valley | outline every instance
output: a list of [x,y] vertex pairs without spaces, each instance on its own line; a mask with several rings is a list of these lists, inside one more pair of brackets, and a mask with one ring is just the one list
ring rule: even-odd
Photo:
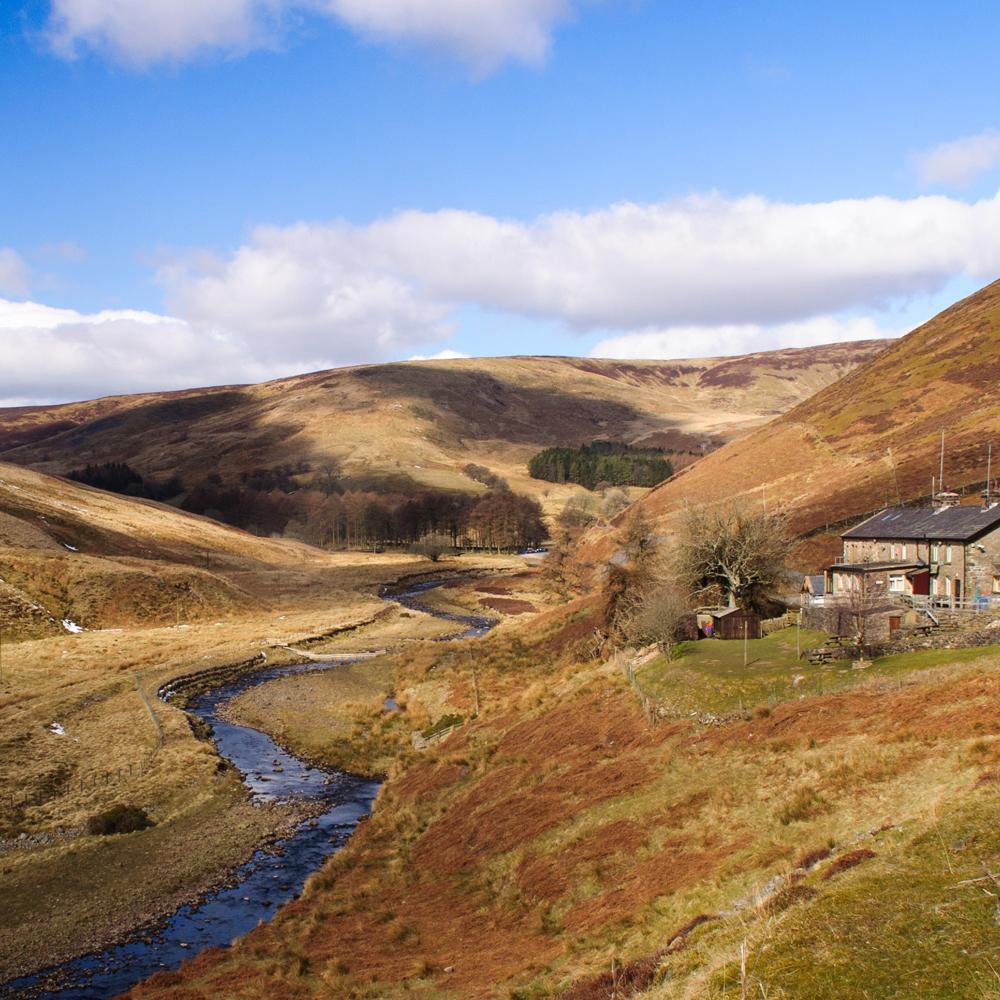
[[886,342],[869,341],[718,359],[657,362],[620,362],[567,358],[466,359],[346,368],[255,385],[119,397],[47,407],[0,410],[0,459],[59,476],[94,463],[123,462],[154,482],[180,478],[183,497],[218,476],[218,485],[241,487],[254,470],[290,470],[295,480],[288,490],[411,496],[428,491],[477,495],[487,489],[463,470],[475,464],[504,479],[514,491],[540,501],[550,515],[578,492],[574,487],[531,479],[527,461],[542,448],[601,439],[679,451],[681,463],[772,418],[881,352]]
[[[322,548],[292,537],[264,537],[155,500],[123,496],[51,475],[76,430],[45,431],[0,466],[0,608],[5,636],[0,694],[0,881],[7,904],[0,919],[0,982],[90,954],[142,930],[134,947],[65,967],[71,979],[90,969],[98,993],[148,997],[540,998],[810,996],[892,996],[889,956],[911,942],[906,975],[922,996],[992,995],[990,875],[1000,857],[994,822],[1000,755],[999,641],[880,653],[871,661],[806,656],[830,640],[783,617],[764,638],[629,644],[612,625],[616,580],[625,588],[645,550],[669,560],[684,506],[779,490],[800,565],[823,565],[827,518],[864,513],[877,470],[854,457],[865,427],[883,421],[901,489],[920,487],[907,471],[926,459],[929,435],[907,450],[910,415],[897,412],[925,358],[960,386],[965,318],[992,300],[990,289],[846,373],[840,381],[755,430],[762,414],[726,425],[730,437],[609,517],[568,519],[560,513],[581,487],[528,479],[519,463],[547,440],[523,423],[494,423],[509,438],[491,452],[465,447],[477,432],[438,445],[454,472],[470,459],[544,501],[549,552]],[[224,469],[229,410],[207,417],[166,408],[144,429],[132,402],[115,401],[106,419],[78,403],[75,419],[97,423],[87,462],[127,460],[159,480],[172,468],[160,418],[168,412],[184,477],[214,449]],[[827,466],[777,448],[789,430],[834,419],[829,399],[873,398],[870,382],[896,370],[900,388],[838,444],[826,433]],[[658,375],[643,418],[601,430],[646,448],[671,392]],[[590,426],[576,435],[552,429],[552,461],[589,461]],[[848,462],[866,471],[834,507],[810,507]],[[111,835],[93,824],[119,805],[140,811],[151,825]],[[895,916],[875,929],[870,901],[883,894]],[[684,433],[707,442],[708,426],[692,414]],[[471,480],[473,496],[504,496],[504,488]],[[7,414],[8,427],[30,418],[48,426],[45,412]],[[30,997],[39,984],[24,979],[7,992]],[[935,963],[931,941],[962,958]],[[265,755],[252,762],[237,748],[260,745]],[[114,430],[117,459],[99,442]],[[240,463],[258,462],[250,437]],[[780,457],[785,473],[766,479]]]

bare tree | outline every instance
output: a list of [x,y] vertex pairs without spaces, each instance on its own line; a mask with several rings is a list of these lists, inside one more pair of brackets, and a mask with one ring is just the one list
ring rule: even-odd
[[678,631],[682,621],[689,613],[689,600],[675,580],[668,577],[655,580],[640,597],[632,613],[622,624],[622,635],[628,644],[634,646],[658,645],[669,657],[678,637]]
[[613,640],[622,640],[624,627],[637,613],[657,579],[658,550],[648,522],[637,510],[621,531],[622,548],[617,552],[607,566],[603,595],[604,599],[604,624],[606,635]]
[[786,520],[781,513],[773,511],[754,511],[738,503],[723,507],[691,507],[687,511],[679,555],[683,574],[694,591],[718,587],[730,607],[757,607],[779,582],[790,546]]
[[629,506],[630,501],[626,492],[619,488],[607,488],[603,493],[600,508],[601,517],[607,522],[612,521],[615,517]]
[[863,572],[853,576],[848,595],[848,613],[852,629],[861,659],[866,659],[868,651],[868,642],[871,629],[872,620],[885,609],[886,603],[885,587],[883,581]]
[[596,506],[593,498],[588,494],[576,494],[568,499],[556,518],[558,526],[571,534],[577,534],[594,523],[597,517]]

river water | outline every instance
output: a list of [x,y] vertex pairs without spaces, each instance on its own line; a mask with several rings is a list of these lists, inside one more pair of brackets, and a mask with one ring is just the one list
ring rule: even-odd
[[[204,694],[187,707],[209,725],[219,753],[240,771],[256,802],[307,800],[321,809],[315,818],[301,823],[292,835],[265,850],[258,850],[248,862],[233,871],[226,887],[209,892],[198,904],[184,906],[156,925],[133,934],[126,942],[0,986],[0,998],[58,997],[62,1000],[96,1000],[117,995],[157,972],[171,970],[206,948],[226,946],[261,923],[271,920],[281,906],[299,896],[308,877],[322,867],[326,859],[344,846],[360,820],[368,815],[381,783],[345,773],[312,767],[284,750],[263,732],[221,719],[219,708],[251,687],[294,674],[340,667],[344,661],[335,664],[309,663],[261,670]],[[437,611],[423,603],[421,596],[448,581],[436,580],[418,583],[394,595],[388,588],[382,596],[406,607],[426,611],[462,627],[446,641],[480,637],[496,623],[487,617]]]

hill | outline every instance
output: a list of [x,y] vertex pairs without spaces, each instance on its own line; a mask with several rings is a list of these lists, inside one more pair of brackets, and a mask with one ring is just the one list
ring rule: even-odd
[[[828,671],[797,687],[794,629],[750,644],[753,659],[779,651],[787,692],[721,715],[715,701],[739,692],[739,682],[717,670],[696,711],[663,703],[648,717],[617,662],[597,663],[583,655],[595,604],[580,602],[534,617],[529,628],[494,634],[474,644],[478,694],[469,683],[469,653],[433,643],[391,661],[396,677],[385,682],[407,707],[404,716],[365,715],[371,738],[400,740],[399,752],[371,817],[294,903],[230,948],[211,951],[132,990],[134,998],[237,996],[604,999],[741,997],[880,998],[915,996],[996,996],[990,953],[996,902],[991,879],[1000,846],[995,820],[998,749],[994,721],[1000,694],[995,668],[997,648],[885,657],[872,673]],[[302,682],[276,681],[269,699],[286,713],[271,725],[294,748],[304,733],[336,723],[338,677],[331,671]],[[465,725],[422,753],[410,747],[409,729],[445,712],[466,718]],[[670,678],[688,660],[647,664]]]
[[179,474],[188,493],[214,475],[231,485],[257,468],[293,476],[292,489],[309,485],[408,494],[423,490],[483,491],[485,487],[462,471],[472,462],[507,480],[515,491],[546,500],[550,508],[573,493],[573,488],[538,482],[527,475],[526,462],[539,449],[555,445],[576,445],[601,438],[698,454],[767,421],[881,352],[887,343],[874,341],[754,354],[741,357],[670,362],[624,362],[569,358],[525,357],[418,362],[335,369],[261,384],[115,397],[64,405],[0,410],[0,458],[58,475],[86,465],[125,461],[145,477],[162,481]]
[[308,546],[289,541],[265,539],[153,502],[123,497],[0,462],[0,625],[7,640],[60,634],[79,625],[87,628],[174,622],[252,609],[257,603],[254,579],[281,571],[321,570],[327,557]]
[[665,531],[686,502],[714,502],[734,497],[787,506],[795,529],[800,533],[821,532],[891,503],[916,499],[930,494],[932,476],[938,476],[941,432],[945,432],[945,484],[949,489],[978,493],[985,483],[987,444],[1000,440],[1000,411],[994,394],[1000,381],[1000,281],[950,307],[870,360],[766,425],[712,453],[653,490],[640,502],[640,509]]

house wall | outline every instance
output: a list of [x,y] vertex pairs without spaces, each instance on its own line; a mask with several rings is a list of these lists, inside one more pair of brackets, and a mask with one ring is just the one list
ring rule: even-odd
[[886,540],[844,539],[843,550],[844,561],[850,563],[858,562],[907,561],[928,560],[928,544],[922,541],[902,540],[904,539]]
[[[844,539],[843,561],[847,563],[879,562],[892,560],[907,561],[921,560],[931,565],[930,589],[932,597],[950,598],[955,596],[957,580],[962,600],[972,600],[977,596],[995,595],[1000,599],[1000,527],[976,542],[965,545],[959,542],[928,542],[899,539],[880,540]],[[840,574],[840,582],[835,566],[831,573],[835,594],[846,594],[842,580],[847,574]],[[877,578],[882,579],[888,593],[888,573],[880,573]],[[911,592],[907,584],[905,592]]]
[[977,596],[995,595],[1000,599],[1000,527],[966,547],[965,558],[965,589],[967,599],[971,600]]
[[956,581],[959,581],[958,589],[963,600],[966,596],[966,547],[960,542],[932,542],[930,548],[931,575],[930,580],[930,596],[940,598],[954,598],[956,593]]
[[[862,576],[867,578],[867,586],[870,592],[890,593],[890,572],[885,570],[865,572],[843,570],[836,567],[832,567],[829,593],[835,598],[845,598],[862,586]],[[904,593],[909,591],[904,573]]]
[[[828,634],[854,639],[856,634],[856,622],[849,607],[842,603],[822,605],[812,605],[803,608],[801,623],[803,628],[827,632]],[[893,608],[872,613],[866,623],[867,643],[887,643],[890,639],[890,616],[902,617],[906,620],[905,612],[898,608]]]

